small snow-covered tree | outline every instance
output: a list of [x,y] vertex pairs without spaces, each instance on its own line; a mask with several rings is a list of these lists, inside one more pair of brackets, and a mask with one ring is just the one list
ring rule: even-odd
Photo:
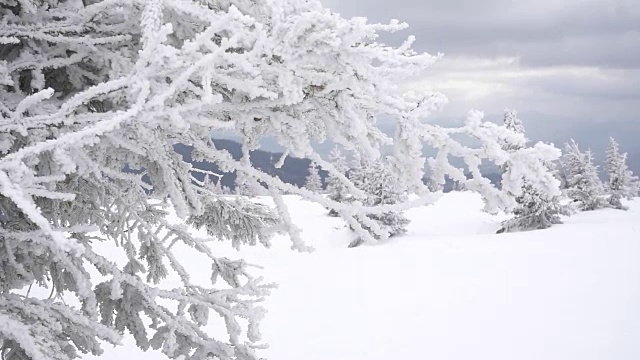
[[[513,109],[505,109],[504,112],[503,122],[504,122],[503,126],[507,129],[516,133],[520,134],[524,134],[525,130],[524,125],[517,115],[517,111]],[[511,143],[507,143],[503,146],[508,150],[516,150],[521,147],[515,143],[515,145],[509,144]]]
[[567,195],[578,204],[579,209],[587,211],[603,208],[608,206],[606,199],[603,198],[604,192],[603,184],[598,175],[597,167],[593,162],[593,155],[589,149],[585,152],[581,152],[576,142],[572,140],[571,144],[565,144],[564,166],[567,168]]
[[[364,204],[369,206],[390,205],[400,203],[406,200],[406,196],[398,186],[394,175],[382,161],[375,161],[361,160],[359,164],[349,172],[349,177],[353,182],[356,187],[364,192],[365,196],[362,200]],[[366,217],[372,220],[381,228],[377,232],[373,232],[374,238],[378,239],[391,237],[406,232],[406,227],[410,221],[400,212],[394,211],[389,211],[379,214],[370,214]],[[361,245],[364,241],[360,236],[349,245],[353,247]],[[370,225],[363,223],[363,227],[367,230],[370,230]],[[383,235],[379,234],[381,229],[383,231]]]
[[223,191],[221,176],[214,181],[213,180],[209,180],[210,182],[210,188],[213,193],[213,194],[220,195],[224,194],[224,189]]
[[267,193],[263,186],[255,179],[240,172],[238,172],[235,181],[235,194],[248,197],[254,197],[264,195]]
[[[434,135],[427,134],[425,138],[437,151],[436,156],[429,159],[429,166],[432,172],[431,178],[439,184],[444,184],[447,177],[463,185],[467,190],[479,193],[485,202],[485,211],[495,213],[500,210],[510,213],[517,205],[515,198],[522,194],[525,183],[541,193],[556,194],[558,181],[550,172],[547,165],[560,157],[560,150],[551,145],[540,142],[526,148],[526,139],[523,134],[496,124],[482,121],[483,113],[478,111],[470,111],[464,126],[457,128],[447,128]],[[483,160],[489,161],[499,168],[503,169],[500,188],[495,187],[488,178],[483,176],[480,167]],[[481,144],[474,148],[462,144],[457,138],[462,135],[473,138]],[[467,172],[451,165],[449,161],[450,156],[461,158],[467,166]]]
[[222,195],[232,195],[234,194],[233,190],[230,187],[222,185]]
[[[523,230],[545,229],[555,224],[560,224],[561,220],[560,215],[571,215],[570,206],[562,204],[562,198],[560,188],[560,181],[555,179],[549,182],[547,189],[535,188],[529,184],[533,180],[531,174],[524,173],[523,184],[519,195],[514,195],[516,204],[512,211],[514,217],[503,222],[502,228],[497,231],[499,233]],[[518,118],[515,110],[506,109],[504,117],[504,127],[516,133],[524,135],[525,129],[522,121]],[[504,143],[503,148],[510,153],[515,152],[526,147],[526,145],[509,143]],[[503,165],[502,169],[506,172],[513,166],[520,166],[514,161],[510,160]],[[552,174],[551,168],[551,163],[542,161],[540,165],[545,166],[549,174]]]
[[308,168],[308,175],[305,180],[305,188],[310,191],[317,192],[322,192],[323,189],[322,180],[319,174],[318,168],[316,164],[312,162]]
[[497,233],[525,230],[545,229],[550,227],[555,224],[562,224],[561,215],[567,216],[572,214],[571,207],[561,202],[562,198],[558,195],[554,196],[550,196],[547,194],[542,194],[529,186],[525,185],[522,194],[516,197],[516,201],[518,205],[513,211],[514,217],[503,222],[501,228]]
[[[334,167],[338,175],[330,173],[327,179],[327,185],[328,197],[333,201],[341,203],[348,201],[351,197],[348,187],[344,183],[338,176],[341,175],[346,175],[348,170],[347,164],[347,160],[338,147],[334,147],[329,155],[329,161]],[[338,216],[338,212],[334,209],[330,209],[329,216]]]
[[466,189],[464,182],[462,182],[455,180],[457,181],[453,181],[452,187],[452,191],[465,191]]
[[444,186],[440,184],[437,183],[437,182],[430,178],[426,178],[424,181],[426,182],[427,189],[431,192],[439,192],[444,190]]
[[223,175],[219,175],[205,174],[203,181],[202,186],[215,195],[221,195],[223,194],[223,190],[221,182],[222,176]]
[[627,163],[627,153],[620,153],[618,143],[611,136],[606,154],[606,163],[605,167],[608,174],[609,181],[608,182],[609,205],[617,209],[626,209],[622,204],[621,199],[631,199],[638,196],[639,186],[638,177],[634,176],[632,172],[628,168]]

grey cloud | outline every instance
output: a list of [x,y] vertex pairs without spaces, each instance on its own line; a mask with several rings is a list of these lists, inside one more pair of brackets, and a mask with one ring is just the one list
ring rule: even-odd
[[640,70],[635,71],[619,72],[616,74],[608,74],[608,76],[580,76],[580,74],[558,74],[553,76],[529,78],[520,82],[520,85],[529,88],[534,92],[539,91],[564,96],[569,96],[582,98],[586,100],[593,101],[603,100],[608,101],[620,101],[635,100],[640,98],[640,82],[633,79],[640,79]]
[[640,67],[640,8],[636,0],[598,1],[520,1],[496,0],[483,1],[445,0],[434,1],[406,0],[371,0],[365,1],[352,0],[343,2],[329,1],[328,5],[347,16],[360,15],[369,17],[371,21],[385,22],[394,17],[410,23],[410,31],[388,37],[389,41],[396,41],[410,33],[418,37],[416,48],[433,53],[442,52],[449,56],[471,55],[494,56],[519,56],[524,63],[537,66],[576,64],[618,68],[629,68]]

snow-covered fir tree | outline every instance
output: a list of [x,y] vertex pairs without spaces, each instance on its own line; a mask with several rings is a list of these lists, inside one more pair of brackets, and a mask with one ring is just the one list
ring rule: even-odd
[[425,180],[427,188],[430,192],[439,192],[444,190],[444,186],[438,183],[429,177],[425,179]]
[[[499,210],[509,212],[517,206],[515,198],[522,193],[526,179],[529,186],[542,193],[556,194],[557,190],[557,181],[546,165],[560,158],[561,152],[552,145],[539,142],[529,147],[525,146],[526,142],[524,135],[493,123],[483,122],[483,113],[478,111],[470,111],[463,127],[442,129],[438,134],[434,133],[425,137],[437,151],[435,156],[428,159],[431,181],[443,186],[447,177],[463,186],[468,190],[481,194],[485,204],[485,211],[495,213]],[[482,174],[481,165],[484,160],[493,163],[496,167],[504,169],[501,180],[501,187],[497,188]],[[481,144],[474,148],[463,144],[455,138],[464,136],[474,139]],[[467,169],[453,167],[448,159],[452,156],[463,159]],[[395,151],[400,156],[402,151]]]
[[[509,130],[519,134],[524,134],[525,130],[524,125],[517,115],[517,111],[513,109],[504,109],[503,126]],[[512,145],[507,143],[503,146],[508,150],[516,150],[521,147],[517,143],[516,145]]]
[[[377,161],[373,161],[361,160],[358,165],[349,171],[349,177],[353,182],[356,187],[364,192],[365,196],[361,201],[368,206],[390,205],[400,203],[406,200],[406,196],[397,184],[396,178],[390,170],[381,160]],[[402,212],[393,211],[389,211],[379,214],[368,214],[367,218],[373,220],[379,228],[376,232],[371,232],[376,239],[387,238],[406,232],[406,227],[410,221],[404,216]],[[358,236],[350,245],[350,247],[360,246],[364,240]],[[371,231],[370,224],[364,222],[362,227]],[[361,218],[361,222],[365,219]]]
[[241,181],[236,181],[234,190],[232,193],[236,195],[248,197],[253,197],[257,196],[257,193],[255,192],[253,187],[247,182]]
[[628,169],[627,162],[627,153],[620,153],[618,143],[611,136],[606,154],[606,162],[605,166],[608,176],[608,183],[609,205],[614,208],[619,209],[626,209],[622,203],[622,199],[631,199],[638,196],[639,184],[638,177],[634,176],[632,172]]
[[[256,304],[271,288],[247,270],[246,263],[217,256],[202,239],[194,238],[184,225],[166,221],[169,208],[180,218],[202,226],[214,236],[248,244],[268,242],[268,235],[280,230],[288,231],[294,250],[308,251],[280,194],[288,191],[336,210],[366,243],[388,234],[370,218],[428,202],[428,196],[410,203],[375,206],[339,203],[307,190],[290,185],[251,166],[249,154],[264,136],[272,136],[291,155],[310,158],[332,174],[340,173],[316,153],[311,144],[330,140],[368,160],[380,157],[380,147],[393,141],[377,127],[375,114],[385,114],[396,121],[391,168],[398,188],[423,195],[424,144],[438,149],[438,155],[430,161],[439,185],[448,175],[483,195],[489,212],[514,206],[509,197],[480,174],[479,165],[484,160],[502,164],[509,156],[497,145],[497,139],[521,140],[482,120],[482,113],[472,111],[463,127],[449,130],[422,120],[447,102],[441,94],[403,92],[397,84],[416,76],[439,58],[412,51],[413,36],[396,48],[376,42],[381,33],[403,30],[405,23],[370,24],[363,18],[343,19],[314,0],[248,1],[149,0],[145,2],[60,0],[0,0],[0,238],[0,352],[4,358],[68,360],[86,353],[101,354],[101,342],[118,345],[127,330],[141,349],[157,349],[170,358],[236,360],[256,360],[261,343],[259,323],[265,312]],[[224,172],[238,171],[269,188],[278,215],[266,216],[266,209],[243,205],[234,196],[218,196],[194,175],[198,171],[173,149],[177,143],[192,146],[192,160],[215,163]],[[178,246],[192,247],[211,265],[211,284],[197,287],[172,249]],[[211,132],[230,131],[243,139],[243,157],[239,161],[210,141]],[[556,155],[551,147],[540,143],[530,150],[516,152],[522,157],[549,159]],[[229,336],[213,337],[205,331],[210,316],[223,318]],[[515,181],[503,181],[503,187],[519,187],[517,172],[539,172],[533,160],[511,170]],[[94,243],[114,244],[127,264],[116,263]],[[463,181],[461,171],[448,163],[448,155],[463,158],[473,177]],[[482,147],[470,148],[455,140],[460,134],[483,138]],[[170,289],[159,285],[171,272],[182,281]],[[344,178],[337,176],[356,197],[364,194]],[[531,186],[545,187],[544,173]],[[86,268],[98,271],[102,277],[90,276]]]
[[322,180],[320,176],[317,164],[311,162],[308,168],[308,174],[305,179],[305,183],[304,187],[308,190],[314,192],[323,192],[323,187]]
[[497,233],[525,230],[545,229],[550,227],[555,224],[562,224],[561,215],[568,216],[572,214],[572,208],[567,204],[562,204],[562,197],[558,195],[554,196],[550,196],[547,194],[542,194],[537,190],[525,185],[522,194],[516,197],[516,201],[518,205],[512,212],[514,217],[503,222],[501,228]]
[[266,190],[260,184],[260,183],[253,178],[249,176],[245,175],[241,172],[239,172],[236,177],[235,184],[235,189],[234,193],[241,196],[252,197],[264,195],[266,194]]
[[211,190],[214,194],[219,195],[220,195],[224,194],[224,190],[222,184],[221,178],[218,178],[211,186]]
[[563,163],[567,173],[567,194],[573,201],[577,203],[580,210],[589,211],[609,206],[604,196],[604,190],[602,182],[599,177],[597,167],[593,162],[593,155],[591,151],[582,152],[576,142],[572,140],[571,143],[565,144],[565,153]]
[[[329,162],[333,165],[338,174],[330,173],[327,179],[327,190],[329,199],[336,202],[343,203],[349,201],[351,195],[348,188],[338,176],[342,175],[346,176],[348,169],[347,160],[338,147],[334,147],[329,155]],[[338,212],[334,209],[330,209],[329,216],[339,216]]]
[[209,174],[207,174],[204,178],[203,182],[203,186],[208,189],[211,193],[217,195],[221,195],[223,194],[223,190],[221,182],[222,176],[217,176],[213,177]]
[[[548,228],[555,224],[560,224],[561,220],[560,215],[571,215],[570,207],[562,203],[562,199],[560,188],[561,184],[559,180],[553,179],[549,184],[547,191],[532,187],[528,184],[533,180],[530,174],[524,173],[522,189],[518,195],[514,194],[516,205],[512,212],[514,217],[503,222],[502,227],[497,233],[525,230],[543,229]],[[506,109],[504,117],[504,127],[509,130],[515,133],[524,135],[525,131],[523,123],[517,116],[517,111]],[[503,148],[510,153],[524,148],[527,146],[522,144],[504,143]],[[518,166],[515,161],[509,160],[502,167],[503,171],[508,172],[510,167],[514,166]],[[551,169],[552,164],[544,161],[541,165],[547,168],[549,174],[553,173]]]
[[455,180],[452,185],[452,191],[465,191],[466,189],[464,182],[462,182]]

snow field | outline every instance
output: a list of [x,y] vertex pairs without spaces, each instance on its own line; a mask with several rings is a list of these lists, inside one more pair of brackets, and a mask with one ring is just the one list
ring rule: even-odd
[[[640,201],[631,202],[629,212],[608,209],[581,213],[566,219],[565,224],[544,230],[495,235],[504,217],[481,213],[482,202],[475,193],[446,193],[435,205],[410,210],[407,215],[412,221],[406,235],[395,237],[379,245],[350,249],[346,247],[353,235],[340,219],[328,217],[321,206],[292,197],[286,197],[293,218],[302,229],[304,238],[317,251],[301,254],[290,250],[288,240],[278,237],[271,249],[256,247],[235,251],[226,243],[213,243],[218,255],[241,259],[264,268],[258,272],[268,281],[279,285],[263,303],[268,312],[262,324],[263,338],[271,346],[261,353],[264,358],[277,360],[485,359],[489,360],[558,359],[639,359],[640,350]],[[124,347],[106,350],[106,358],[162,359],[162,355],[152,351],[143,354],[128,341]],[[195,283],[209,281],[209,267],[194,261],[190,263]],[[211,330],[222,335],[222,330],[213,319]],[[188,250],[180,249],[176,256],[190,256]]]

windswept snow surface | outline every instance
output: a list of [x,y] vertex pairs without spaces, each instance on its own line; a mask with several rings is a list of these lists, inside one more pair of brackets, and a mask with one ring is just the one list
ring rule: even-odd
[[[629,212],[608,209],[580,213],[566,219],[565,224],[545,230],[495,235],[502,219],[481,212],[482,204],[479,197],[470,193],[451,193],[443,196],[435,205],[411,210],[407,215],[412,221],[406,235],[393,238],[379,245],[348,249],[352,234],[341,220],[326,216],[326,209],[293,197],[286,197],[294,220],[301,226],[304,238],[317,249],[313,254],[301,254],[290,250],[286,239],[275,239],[273,249],[247,248],[235,253],[225,242],[213,245],[222,256],[241,258],[265,268],[259,272],[268,280],[280,285],[263,304],[269,311],[262,325],[264,340],[271,345],[262,355],[269,360],[393,360],[397,359],[498,360],[640,359],[640,201],[631,202]],[[128,339],[124,347],[104,349],[106,359],[163,359],[162,355],[152,351],[143,354]],[[194,280],[206,282],[209,277],[208,265],[193,263]]]

